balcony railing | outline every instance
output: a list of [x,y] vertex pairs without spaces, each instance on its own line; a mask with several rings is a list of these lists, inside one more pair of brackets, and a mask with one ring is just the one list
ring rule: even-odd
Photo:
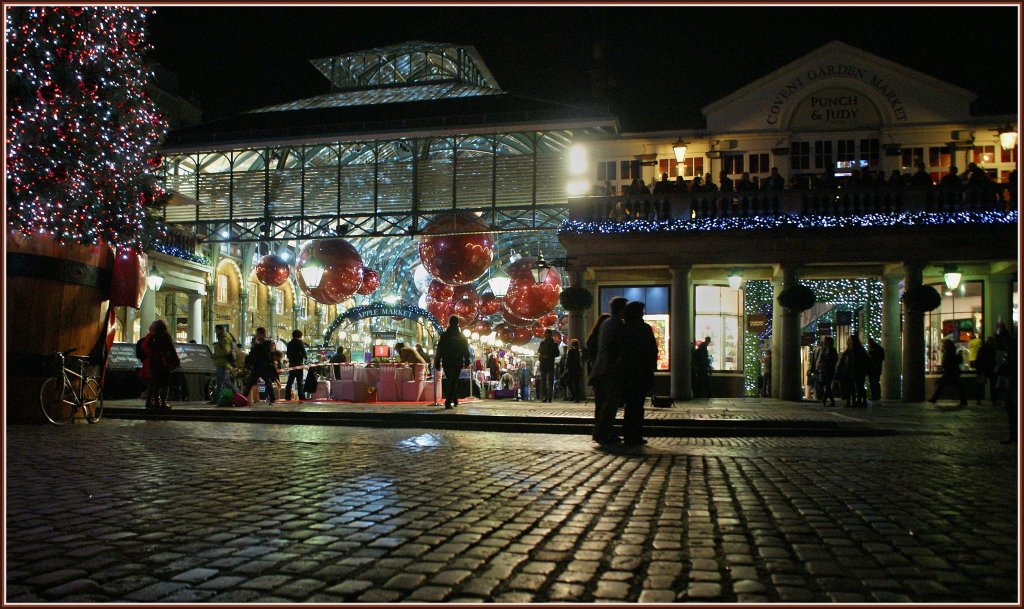
[[576,198],[569,200],[569,220],[580,222],[623,222],[632,220],[663,221],[716,218],[746,218],[822,216],[846,217],[879,214],[981,212],[1009,212],[1017,210],[1017,195],[1003,184],[993,183],[982,187],[946,188],[867,188],[729,192],[696,192],[657,194],[599,196]]

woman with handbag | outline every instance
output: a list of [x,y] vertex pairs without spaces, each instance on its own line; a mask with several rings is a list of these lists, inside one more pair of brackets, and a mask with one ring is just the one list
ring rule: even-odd
[[142,356],[142,367],[139,375],[150,383],[145,408],[149,410],[171,410],[167,403],[170,381],[170,373],[181,366],[173,341],[163,320],[156,320],[150,326],[148,335],[140,340],[138,346]]

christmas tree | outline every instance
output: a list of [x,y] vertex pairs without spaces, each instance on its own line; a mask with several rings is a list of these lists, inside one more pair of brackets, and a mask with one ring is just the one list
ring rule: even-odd
[[142,251],[147,222],[144,206],[160,195],[153,174],[163,161],[156,151],[166,131],[166,124],[143,88],[152,75],[142,59],[149,48],[144,33],[148,9],[104,6],[62,7],[6,7],[7,105],[7,226],[29,236],[45,234],[63,244],[93,245],[100,243]]

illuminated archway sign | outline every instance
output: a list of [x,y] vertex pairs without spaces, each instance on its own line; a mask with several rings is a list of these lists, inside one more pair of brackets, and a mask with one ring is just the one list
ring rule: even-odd
[[410,319],[420,319],[425,320],[431,324],[437,333],[441,333],[444,329],[438,320],[428,311],[417,306],[402,303],[396,304],[388,304],[379,302],[357,306],[347,310],[336,318],[325,331],[324,338],[324,344],[329,344],[334,333],[343,323],[357,322],[364,319],[375,317],[396,317]]

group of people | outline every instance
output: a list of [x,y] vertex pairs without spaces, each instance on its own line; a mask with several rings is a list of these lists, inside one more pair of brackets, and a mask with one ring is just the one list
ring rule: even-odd
[[[643,320],[645,305],[640,301],[629,302],[626,298],[616,297],[609,301],[609,313],[601,315],[590,332],[586,341],[586,358],[591,362],[589,384],[594,387],[595,405],[595,419],[593,439],[603,445],[621,443],[634,446],[648,443],[643,436],[644,411],[643,406],[647,395],[653,386],[658,354],[658,349],[653,329]],[[614,430],[615,415],[620,407],[624,408],[623,436],[619,437]]]
[[880,381],[885,353],[881,345],[873,338],[869,337],[867,349],[856,334],[850,336],[846,348],[842,353],[838,353],[834,345],[834,339],[830,336],[823,337],[821,346],[813,353],[808,368],[810,384],[816,393],[816,399],[822,402],[824,406],[836,407],[836,393],[844,401],[847,407],[866,407],[868,403],[868,392],[864,382],[869,383],[871,400],[876,401],[881,400],[881,388]]

